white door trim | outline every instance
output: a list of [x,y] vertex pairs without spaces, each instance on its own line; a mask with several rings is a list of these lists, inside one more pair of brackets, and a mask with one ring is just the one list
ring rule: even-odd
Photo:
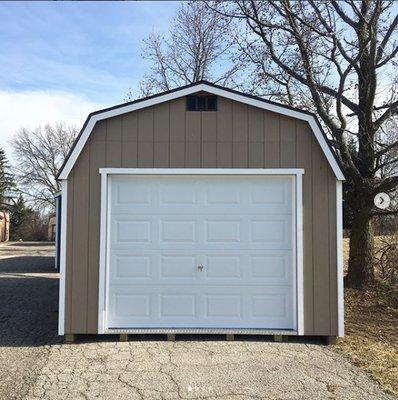
[[[107,315],[106,311],[107,297],[107,270],[109,250],[109,243],[107,239],[109,228],[107,221],[109,212],[108,195],[108,175],[132,174],[139,175],[174,175],[178,174],[183,175],[289,175],[294,178],[293,187],[296,200],[292,202],[295,206],[294,222],[296,226],[295,231],[293,228],[294,244],[293,258],[295,259],[293,272],[295,276],[296,285],[293,285],[294,289],[294,300],[296,311],[296,326],[295,333],[301,336],[304,332],[304,328],[303,324],[304,318],[303,279],[303,244],[302,239],[303,235],[302,204],[302,176],[304,173],[304,169],[226,169],[219,168],[209,169],[200,168],[196,169],[180,168],[182,169],[164,168],[159,169],[153,168],[99,168],[101,176],[100,243],[99,268],[99,294],[98,317],[98,334],[113,333],[115,332],[107,327]],[[136,329],[129,329],[128,332],[134,332]],[[148,331],[153,331],[153,329],[148,329]]]
[[184,175],[300,175],[304,174],[304,169],[292,169],[282,168],[278,169],[232,168],[100,168],[99,171],[101,175],[118,174],[157,175],[177,175],[175,174]]
[[298,174],[295,176],[296,194],[296,215],[295,213],[296,221],[296,240],[295,244],[296,248],[296,273],[297,303],[297,335],[304,335],[304,294],[303,279],[304,275],[303,270],[303,214],[302,191],[302,174]]
[[106,271],[108,248],[107,237],[108,235],[107,230],[107,222],[108,206],[107,202],[108,194],[108,173],[101,173],[101,202],[100,213],[101,211],[100,220],[100,244],[99,267],[99,291],[98,314],[98,333],[101,334],[105,333],[106,325],[106,311],[105,307],[106,303]]

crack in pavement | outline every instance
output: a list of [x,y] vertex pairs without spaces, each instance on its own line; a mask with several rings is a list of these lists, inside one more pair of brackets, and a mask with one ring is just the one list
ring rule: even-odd
[[236,342],[230,343],[217,341],[193,342],[131,342],[122,343],[82,343],[74,345],[57,345],[52,347],[47,364],[43,369],[35,385],[31,388],[27,400],[43,399],[48,400],[63,398],[70,399],[82,398],[89,400],[96,398],[107,399],[123,399],[127,398],[143,400],[156,399],[162,400],[187,399],[217,400],[222,399],[317,399],[321,398],[342,399],[394,399],[382,392],[375,382],[337,353],[324,346],[303,344],[255,342]]

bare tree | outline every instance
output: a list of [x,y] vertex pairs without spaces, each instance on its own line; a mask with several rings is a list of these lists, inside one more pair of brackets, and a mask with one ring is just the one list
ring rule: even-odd
[[[231,48],[227,20],[221,15],[213,12],[207,8],[205,3],[198,1],[193,1],[181,5],[172,24],[168,37],[153,32],[144,42],[142,53],[143,58],[152,62],[151,73],[144,78],[140,84],[142,94],[147,95],[168,90],[204,79],[225,85],[232,85],[233,79],[239,68],[229,63],[227,55]],[[125,100],[131,100],[131,92]]]
[[[398,146],[393,144],[398,142],[398,117],[392,117],[386,121],[376,134],[376,143],[380,149],[380,150],[385,147],[389,147],[390,150],[381,154],[381,156],[376,159],[376,164],[375,166],[379,172],[378,176],[379,175],[382,179],[391,177],[392,176],[398,175]],[[383,146],[378,145],[379,143]]]
[[53,125],[49,124],[32,130],[21,128],[12,139],[11,143],[16,162],[14,168],[15,177],[17,181],[19,190],[26,195],[27,200],[34,204],[36,208],[42,208],[53,207],[54,203],[53,194],[60,190],[59,182],[56,181],[57,173],[68,153],[77,135],[78,131],[75,126],[68,126],[62,123],[58,123]]
[[[340,160],[347,180],[345,201],[352,210],[353,217],[351,231],[349,265],[347,280],[349,286],[361,287],[374,281],[372,217],[381,212],[374,209],[373,198],[379,192],[394,192],[398,183],[397,169],[390,167],[387,174],[386,158],[390,166],[398,161],[395,153],[398,146],[398,140],[389,141],[379,132],[389,120],[398,113],[398,97],[396,89],[397,74],[396,70],[398,49],[397,30],[398,22],[397,5],[394,1],[372,0],[329,0],[289,0],[247,1],[235,0],[234,2],[208,3],[209,8],[236,21],[235,29],[241,28],[238,42],[242,57],[250,64],[252,74],[257,80],[257,85],[271,89],[291,103],[297,99],[316,112],[328,132],[330,141]],[[397,210],[390,210],[384,213],[393,213]]]

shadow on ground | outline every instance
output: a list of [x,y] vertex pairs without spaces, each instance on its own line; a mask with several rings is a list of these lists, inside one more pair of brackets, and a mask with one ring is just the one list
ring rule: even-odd
[[55,259],[51,256],[19,256],[13,257],[0,259],[0,274],[3,273],[43,273],[56,274],[57,272],[54,267]]
[[8,244],[6,244],[6,246],[13,247],[43,247],[52,246],[56,243],[52,242],[48,242],[44,241],[45,242],[11,242]]
[[[225,342],[226,340],[225,334],[177,334],[175,340],[179,342],[187,341],[188,342]],[[113,334],[102,335],[88,334],[86,335],[77,335],[76,343],[115,342],[119,341],[119,335]],[[163,334],[130,334],[128,338],[128,342],[150,342],[167,341],[167,335]],[[286,340],[290,343],[298,343],[322,345],[326,345],[325,338],[321,337],[307,336],[295,337],[297,336],[291,336]],[[273,336],[265,335],[235,335],[235,342],[274,342]]]
[[58,305],[58,276],[54,268],[54,257],[40,256],[20,256],[0,259],[0,347],[9,346],[38,346],[57,343],[61,340],[57,335]]

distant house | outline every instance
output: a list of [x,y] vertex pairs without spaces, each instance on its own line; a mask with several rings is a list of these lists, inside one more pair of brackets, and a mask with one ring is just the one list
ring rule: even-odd
[[48,225],[48,235],[47,240],[50,241],[55,241],[56,237],[56,217],[55,213],[49,216]]
[[342,336],[344,331],[342,240],[342,189],[343,173],[320,125],[313,114],[202,81],[154,96],[91,113],[87,119],[58,177],[62,184],[59,334],[166,333],[205,333]]
[[9,237],[10,231],[9,233],[10,225],[10,217],[8,212],[3,210],[4,211],[0,211],[0,242],[1,242],[9,241]]

